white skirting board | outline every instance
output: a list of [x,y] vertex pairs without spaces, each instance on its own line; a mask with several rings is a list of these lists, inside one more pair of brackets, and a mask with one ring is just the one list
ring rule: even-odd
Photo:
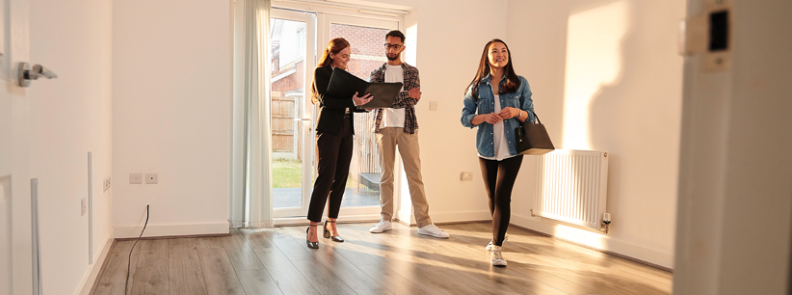
[[93,264],[89,265],[84,278],[81,283],[80,288],[75,291],[74,295],[89,295],[94,284],[97,279],[103,265],[108,256],[109,252],[112,247],[114,240],[115,240],[113,231],[112,229],[105,238],[105,242],[99,250],[96,256],[93,260]]
[[[146,228],[143,237],[174,236],[196,235],[219,234],[226,234],[230,233],[230,225],[228,221],[221,221],[223,222],[192,224],[149,224]],[[143,224],[137,225],[115,226],[115,238],[135,238],[139,236],[143,228]]]
[[[488,209],[477,211],[440,212],[433,212],[430,207],[429,214],[433,223],[438,224],[446,223],[469,222],[492,220]],[[417,225],[412,210],[409,211],[399,210],[397,214],[400,223],[411,226]]]
[[511,219],[511,224],[526,228],[550,235],[555,238],[617,255],[642,261],[662,267],[662,268],[673,269],[673,265],[674,257],[673,253],[666,253],[614,239],[604,234],[597,233],[593,231],[580,229],[566,226],[559,222],[534,217],[512,214]]

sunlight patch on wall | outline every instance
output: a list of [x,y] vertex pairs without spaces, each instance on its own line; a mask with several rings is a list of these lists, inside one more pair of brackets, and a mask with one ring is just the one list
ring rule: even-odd
[[629,3],[625,0],[575,14],[570,16],[568,26],[567,52],[563,126],[563,149],[573,149],[590,150],[590,139],[589,128],[590,116],[600,116],[608,114],[590,114],[591,101],[598,95],[601,87],[613,83],[619,78],[621,69],[621,42],[628,29],[628,23]]
[[405,61],[409,64],[417,67],[417,57],[416,59],[417,51],[417,24],[410,27],[406,29],[406,35],[405,46],[406,46],[404,54]]

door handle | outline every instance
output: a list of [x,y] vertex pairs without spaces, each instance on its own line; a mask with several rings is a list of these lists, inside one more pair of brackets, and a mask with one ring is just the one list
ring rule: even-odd
[[[296,122],[303,122],[304,124],[306,123],[311,123],[309,122],[313,119],[309,118],[294,118],[293,120]],[[313,132],[313,129],[311,125],[309,124],[307,126],[310,132]]]
[[32,80],[36,80],[41,77],[49,79],[57,78],[57,74],[39,64],[34,65],[32,69],[30,68],[30,64],[26,62],[19,62],[18,78],[18,82],[21,87],[28,87]]

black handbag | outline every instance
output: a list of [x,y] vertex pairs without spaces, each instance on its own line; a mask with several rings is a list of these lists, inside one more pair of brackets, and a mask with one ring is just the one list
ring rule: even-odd
[[515,129],[517,144],[517,150],[519,154],[542,155],[552,151],[555,149],[547,132],[536,114],[534,113],[536,117],[537,123],[532,123],[526,120],[523,124]]

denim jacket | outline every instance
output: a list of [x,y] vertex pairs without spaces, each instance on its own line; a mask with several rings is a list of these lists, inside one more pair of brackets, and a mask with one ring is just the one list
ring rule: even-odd
[[[486,122],[476,125],[471,124],[473,117],[477,115],[493,113],[495,109],[494,98],[490,81],[491,76],[489,75],[482,79],[478,89],[479,100],[475,100],[472,94],[472,85],[468,90],[463,100],[464,106],[462,110],[461,122],[463,126],[472,128],[478,127],[476,138],[476,145],[478,153],[482,156],[489,157],[495,157],[494,146],[493,125]],[[534,122],[532,94],[530,87],[526,79],[519,75],[520,85],[516,92],[500,94],[500,102],[501,108],[510,107],[517,108],[528,112],[528,117],[527,121]],[[517,142],[515,138],[515,129],[522,124],[516,117],[504,120],[504,128],[510,155],[517,155]],[[505,74],[499,84],[501,89],[506,81]]]

